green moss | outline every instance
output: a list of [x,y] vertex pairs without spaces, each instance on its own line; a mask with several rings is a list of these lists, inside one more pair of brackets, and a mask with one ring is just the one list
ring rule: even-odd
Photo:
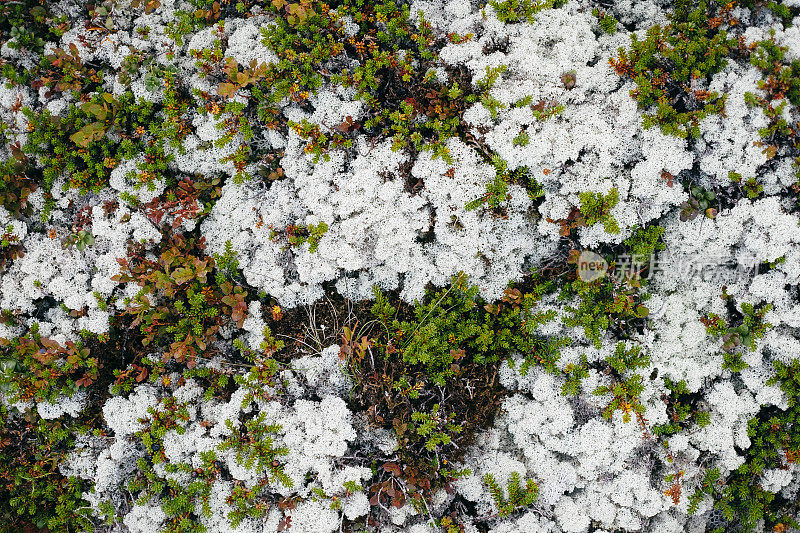
[[632,230],[632,235],[624,241],[624,245],[628,248],[632,260],[639,263],[649,263],[654,254],[665,249],[665,245],[661,239],[666,228],[656,225],[642,227],[636,225]]
[[597,223],[601,223],[607,233],[616,234],[621,231],[618,224],[610,212],[619,202],[619,191],[615,188],[611,188],[608,194],[589,192],[584,192],[579,194],[580,204],[580,210],[586,225],[590,227]]
[[596,8],[592,10],[593,17],[594,16],[597,18],[601,28],[605,33],[612,34],[616,33],[618,21],[611,15]]

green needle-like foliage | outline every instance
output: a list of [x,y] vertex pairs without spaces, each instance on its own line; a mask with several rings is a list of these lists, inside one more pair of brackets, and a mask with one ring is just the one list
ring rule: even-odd
[[515,512],[521,511],[533,504],[538,497],[538,485],[531,479],[527,479],[523,486],[521,475],[517,472],[512,472],[506,488],[507,496],[497,482],[492,474],[486,474],[483,479],[484,483],[489,489],[498,512],[499,517],[505,517]]
[[583,215],[586,225],[590,227],[597,223],[601,223],[607,232],[613,234],[619,233],[620,229],[618,224],[610,212],[619,202],[619,193],[616,188],[612,188],[607,195],[601,193],[587,192],[580,193],[579,197],[580,201],[580,210]]
[[696,2],[692,0],[678,0],[668,24],[664,27],[657,25],[649,29],[644,40],[639,40],[633,33],[630,50],[619,48],[619,57],[609,60],[618,74],[631,78],[638,86],[631,93],[642,109],[647,110],[643,123],[646,128],[658,125],[663,133],[682,137],[699,137],[699,121],[711,114],[721,113],[724,108],[725,97],[696,87],[697,80],[706,83],[726,66],[729,54],[739,43],[721,27],[729,18],[729,9],[714,0]]

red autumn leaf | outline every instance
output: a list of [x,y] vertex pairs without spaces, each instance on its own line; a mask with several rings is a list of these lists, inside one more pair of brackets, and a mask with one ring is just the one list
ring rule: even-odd
[[90,386],[94,381],[94,379],[87,374],[82,377],[82,378],[75,382],[77,386],[86,387]]
[[400,466],[395,463],[388,462],[383,465],[383,469],[387,472],[391,473],[396,476],[400,478],[401,473],[401,469]]
[[405,497],[403,493],[401,492],[397,492],[396,497],[395,495],[392,499],[391,505],[396,508],[398,508],[402,507],[405,503]]
[[281,520],[278,525],[277,530],[279,532],[283,531],[291,527],[291,516],[286,516],[281,519]]
[[348,115],[343,122],[335,127],[338,131],[345,133],[349,133],[358,129],[362,126],[360,123],[353,120],[352,116]]

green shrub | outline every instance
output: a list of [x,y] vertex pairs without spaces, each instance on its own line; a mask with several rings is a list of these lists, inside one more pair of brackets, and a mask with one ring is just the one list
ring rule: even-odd
[[619,48],[618,58],[610,58],[610,64],[618,74],[632,79],[638,86],[631,93],[645,112],[643,124],[646,129],[658,125],[663,133],[680,137],[699,137],[699,122],[708,115],[723,112],[726,96],[696,88],[696,81],[700,80],[706,83],[726,66],[728,57],[739,43],[720,27],[729,17],[728,9],[713,0],[707,1],[677,0],[669,23],[664,27],[657,25],[648,29],[645,40],[640,40],[633,33],[630,49]]
[[492,474],[485,474],[483,480],[484,484],[489,488],[493,500],[498,512],[498,516],[502,518],[516,512],[522,511],[533,503],[538,497],[538,485],[531,479],[526,480],[523,487],[521,477],[518,472],[513,472],[508,482],[506,491],[508,496],[505,495],[503,490],[497,483]]
[[284,474],[282,466],[278,463],[278,457],[286,455],[290,452],[287,447],[274,447],[273,435],[280,431],[281,426],[276,424],[265,424],[265,413],[261,413],[256,417],[246,421],[242,425],[226,420],[226,425],[231,431],[231,435],[218,447],[221,452],[232,448],[236,453],[236,461],[245,468],[260,471],[267,469],[272,477],[288,488],[293,486],[291,479]]
[[341,354],[347,361],[355,383],[352,395],[356,410],[365,409],[371,421],[378,426],[394,430],[399,442],[397,475],[420,487],[419,482],[426,479],[420,492],[430,497],[430,491],[454,479],[457,474],[447,466],[458,459],[476,431],[490,421],[505,394],[497,378],[499,365],[513,354],[522,354],[521,372],[525,374],[531,366],[540,365],[549,372],[559,372],[555,364],[569,339],[545,337],[536,333],[538,326],[555,318],[555,311],[537,311],[536,306],[542,295],[554,291],[554,284],[534,274],[525,284],[524,288],[508,288],[498,302],[490,305],[478,297],[478,289],[468,284],[464,275],[455,277],[448,288],[428,292],[424,301],[409,307],[391,302],[387,296],[376,290],[376,299],[372,309],[373,320],[365,322],[358,335],[348,328],[344,330]]
[[615,187],[610,189],[609,193],[605,195],[601,193],[587,192],[583,192],[579,194],[580,204],[580,210],[583,215],[586,226],[590,227],[597,223],[601,223],[607,233],[616,234],[621,231],[618,224],[610,212],[619,202],[619,192]]
[[499,1],[495,0],[491,0],[487,3],[495,10],[498,20],[505,23],[517,23],[522,21],[526,21],[532,24],[535,20],[535,14],[545,9],[557,8],[563,6],[567,0],[505,0]]
[[720,472],[716,469],[707,470],[703,481],[690,499],[690,511],[694,511],[704,495],[713,496],[715,508],[720,509],[727,520],[732,521],[746,532],[768,529],[777,531],[800,527],[796,517],[796,502],[764,490],[760,483],[760,477],[767,469],[785,468],[800,460],[800,389],[800,360],[794,359],[788,364],[778,361],[774,362],[776,374],[768,381],[768,385],[778,384],[787,397],[789,406],[785,411],[776,407],[762,407],[760,412],[749,422],[747,432],[752,444],[745,452],[745,462],[724,479],[724,483],[720,483]]
[[38,329],[34,324],[30,334],[10,339],[0,338],[0,390],[16,401],[55,401],[62,395],[71,396],[74,392],[88,387],[98,379],[101,364],[96,356],[92,356],[88,348],[70,341],[62,347],[58,342],[39,336]]
[[528,357],[534,354],[551,369],[555,359],[547,359],[546,352],[542,351],[542,340],[534,337],[533,332],[538,325],[555,318],[555,312],[537,313],[533,309],[538,299],[534,293],[523,294],[517,289],[508,289],[499,305],[484,304],[477,298],[478,287],[466,285],[465,277],[455,278],[450,287],[431,294],[427,302],[416,305],[414,309],[415,321],[393,321],[391,328],[397,331],[400,342],[399,351],[407,364],[425,366],[427,375],[436,383],[443,384],[447,377],[453,375],[452,365],[462,358],[480,364],[498,361],[516,351]]
[[57,17],[52,12],[50,3],[38,0],[21,0],[0,3],[0,31],[4,37],[9,36],[8,43],[9,48],[19,50],[29,50],[35,53],[41,53],[46,41],[57,41],[64,33],[68,27],[66,23],[66,16]]
[[632,235],[623,242],[627,248],[632,261],[645,264],[650,262],[656,252],[664,250],[665,246],[661,238],[666,228],[656,225],[642,227],[636,226],[632,228]]
[[701,395],[691,393],[688,389],[685,380],[676,382],[665,376],[664,383],[670,394],[663,399],[667,405],[668,422],[654,426],[652,430],[655,435],[666,437],[680,432],[690,427],[692,422],[696,423],[701,428],[706,426],[710,421],[710,412],[698,410],[696,405]]
[[15,216],[31,215],[32,209],[28,201],[29,195],[37,188],[35,175],[35,171],[29,166],[29,161],[17,144],[10,147],[14,157],[0,164],[0,205]]
[[131,327],[138,327],[143,337],[142,344],[165,349],[160,366],[154,361],[147,359],[154,367],[151,372],[152,381],[160,376],[163,364],[172,358],[193,368],[198,354],[206,351],[211,340],[227,318],[240,328],[247,313],[244,288],[226,279],[235,260],[231,255],[222,256],[224,264],[221,273],[217,271],[215,259],[205,255],[205,242],[174,234],[169,240],[165,240],[157,260],[147,259],[141,251],[134,250],[131,256],[121,262],[123,273],[113,278],[121,282],[136,281],[142,288],[125,313],[134,318]]
[[[800,137],[797,133],[797,123],[787,119],[786,108],[790,105],[796,107],[800,104],[800,60],[789,61],[786,57],[787,48],[779,46],[774,39],[774,30],[771,30],[769,39],[758,42],[750,57],[751,64],[760,70],[763,76],[757,85],[761,91],[759,95],[749,92],[745,94],[745,100],[748,105],[761,107],[770,123],[758,132],[764,140],[761,144],[768,159],[787,155],[793,157],[797,178],[800,185],[800,156],[797,155],[800,148]],[[745,194],[750,198],[756,198],[764,189],[753,176],[745,181],[737,173],[732,173],[732,181],[742,183]]]
[[601,28],[605,33],[612,34],[616,33],[618,21],[611,15],[596,8],[592,10],[593,17],[594,16],[597,18]]
[[449,421],[455,419],[455,413],[448,414],[439,414],[440,404],[434,404],[431,409],[430,413],[422,411],[416,411],[412,413],[413,429],[418,435],[424,439],[424,446],[429,451],[433,451],[438,449],[451,443],[451,434],[460,433],[464,428]]
[[[37,114],[28,109],[24,110],[32,130],[23,149],[27,153],[37,156],[43,169],[40,185],[49,192],[58,176],[65,172],[70,176],[63,188],[78,188],[82,192],[97,191],[107,186],[111,170],[124,160],[134,158],[141,153],[145,153],[147,162],[141,166],[140,181],[145,184],[153,181],[157,175],[166,171],[166,157],[158,144],[150,146],[136,133],[136,129],[150,127],[156,119],[156,107],[142,100],[135,104],[130,92],[116,99],[108,93],[104,93],[79,106],[72,104],[64,117],[53,116],[47,109]],[[111,131],[124,138],[118,142],[112,141],[107,135]]]
[[610,394],[614,397],[602,413],[604,418],[611,419],[615,410],[621,410],[624,422],[629,422],[632,411],[639,419],[644,413],[644,406],[639,402],[639,398],[644,389],[644,381],[642,376],[634,371],[649,366],[649,357],[643,354],[641,348],[637,346],[627,348],[624,343],[619,342],[616,346],[614,353],[606,358],[605,362],[608,372],[612,377],[612,383],[595,388],[594,394],[599,395]]
[[74,443],[74,434],[78,428],[59,420],[43,420],[36,413],[35,409],[20,413],[13,413],[7,406],[0,406],[0,533],[17,533],[33,528],[62,533],[93,530],[88,503],[82,499],[83,492],[90,489],[87,484],[73,477],[67,478],[60,473],[59,466],[65,460]]
[[578,279],[565,284],[561,293],[561,299],[577,297],[578,301],[577,307],[570,305],[564,307],[569,314],[563,318],[564,324],[570,327],[582,327],[586,336],[598,349],[601,345],[604,336],[611,327],[625,338],[631,335],[637,323],[641,323],[650,311],[643,304],[649,296],[638,291],[640,283],[636,280],[631,280],[618,287],[608,275],[590,282]]
[[[751,351],[756,350],[756,341],[761,338],[772,325],[764,321],[764,317],[772,308],[772,304],[763,304],[757,307],[744,301],[741,305],[741,312],[735,312],[730,322],[726,322],[723,318],[711,312],[700,320],[706,327],[707,334],[722,338],[724,357],[723,369],[727,369],[733,372],[739,372],[748,366],[743,360],[740,347],[745,347]],[[734,322],[741,322],[734,327]]]

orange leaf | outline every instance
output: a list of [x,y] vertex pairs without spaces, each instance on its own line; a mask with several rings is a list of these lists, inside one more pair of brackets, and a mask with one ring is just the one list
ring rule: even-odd
[[229,97],[233,96],[236,92],[237,88],[234,84],[230,83],[223,82],[218,86],[218,91],[221,96]]

